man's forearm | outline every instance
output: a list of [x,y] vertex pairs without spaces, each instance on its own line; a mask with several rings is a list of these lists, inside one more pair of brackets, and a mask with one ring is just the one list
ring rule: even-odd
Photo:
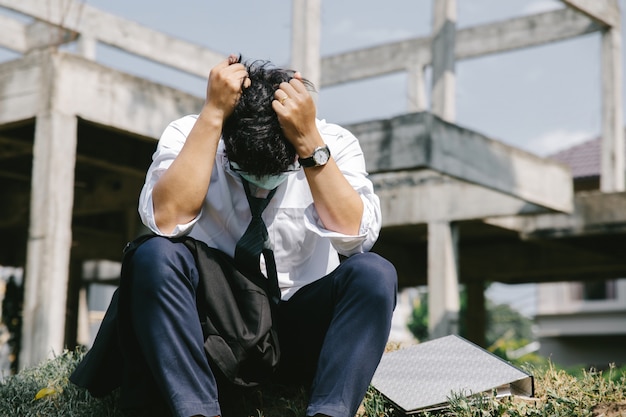
[[341,172],[332,157],[326,165],[318,167],[305,168],[305,172],[312,194],[316,210],[325,228],[340,233],[348,235],[354,235],[358,234],[363,213],[363,203],[359,195],[353,188]]
[[183,224],[189,222],[199,213],[208,189],[222,126],[221,119],[210,112],[203,110],[191,131],[181,151],[172,164],[155,185],[153,192],[153,200],[156,224],[163,233],[170,233],[177,224]]

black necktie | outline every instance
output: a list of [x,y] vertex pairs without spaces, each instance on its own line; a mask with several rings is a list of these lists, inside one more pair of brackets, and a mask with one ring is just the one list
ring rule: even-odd
[[268,282],[268,291],[271,298],[274,303],[278,303],[280,299],[280,292],[278,287],[276,266],[271,243],[266,226],[262,219],[261,215],[264,210],[275,193],[276,189],[271,190],[266,198],[259,198],[251,196],[248,182],[242,178],[242,180],[252,215],[251,221],[243,235],[237,243],[235,250],[235,260],[240,267],[245,271],[256,274],[260,273],[260,255],[263,254],[266,266]]

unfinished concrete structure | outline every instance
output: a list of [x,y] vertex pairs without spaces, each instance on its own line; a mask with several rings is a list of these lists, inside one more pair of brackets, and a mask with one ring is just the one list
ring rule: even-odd
[[[619,276],[626,274],[626,260],[618,250],[626,243],[626,197],[624,185],[619,7],[616,0],[564,0],[567,8],[456,31],[456,0],[435,0],[433,35],[326,57],[319,57],[320,0],[293,0],[294,23],[292,64],[322,87],[399,71],[409,71],[411,78],[407,115],[349,126],[360,139],[384,210],[384,228],[375,250],[390,258],[399,270],[401,286],[429,283],[431,333],[434,337],[456,332],[459,307],[459,282],[469,287],[472,339],[481,344],[485,281],[516,283]],[[21,367],[31,365],[75,342],[82,263],[94,259],[118,260],[124,243],[141,231],[136,213],[137,196],[157,138],[169,120],[198,111],[203,99],[99,65],[94,59],[97,41],[202,77],[223,56],[212,51],[171,37],[73,0],[0,0],[0,6],[35,18],[30,24],[0,15],[0,46],[21,53],[21,58],[0,64],[0,225],[0,265],[26,265]],[[596,31],[603,33],[603,154],[601,191],[574,195],[569,169],[559,163],[531,155],[454,124],[454,65],[457,60],[563,40]],[[432,111],[425,109],[424,70],[428,65],[433,68]],[[76,42],[78,53],[60,52],[59,45]]]

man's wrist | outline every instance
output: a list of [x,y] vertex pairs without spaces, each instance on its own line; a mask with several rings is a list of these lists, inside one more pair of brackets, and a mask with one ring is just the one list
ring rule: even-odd
[[330,150],[328,145],[323,145],[315,148],[311,155],[304,158],[300,157],[298,160],[300,164],[303,168],[309,168],[323,166],[330,160],[331,154]]
[[324,141],[317,130],[314,131],[314,136],[307,140],[302,140],[300,144],[295,146],[297,154],[299,158],[305,158],[310,157],[315,150],[319,147],[325,145]]
[[205,105],[199,114],[198,118],[201,122],[209,127],[215,128],[221,130],[224,122],[225,116],[223,111],[217,108],[207,105]]

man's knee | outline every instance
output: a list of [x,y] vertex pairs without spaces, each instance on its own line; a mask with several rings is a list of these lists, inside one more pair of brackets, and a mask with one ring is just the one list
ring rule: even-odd
[[143,287],[158,288],[162,283],[171,280],[172,275],[183,275],[189,277],[193,275],[191,271],[195,266],[193,256],[183,243],[174,241],[164,237],[156,236],[145,241],[135,250],[130,261],[132,267],[133,285],[135,287],[139,286]]
[[397,273],[395,268],[392,263],[374,252],[367,252],[361,254],[355,255],[346,261],[350,261],[351,274],[354,279],[352,283],[353,290],[360,292],[362,296],[367,297],[381,301],[393,301],[395,304],[395,299],[397,292]]

